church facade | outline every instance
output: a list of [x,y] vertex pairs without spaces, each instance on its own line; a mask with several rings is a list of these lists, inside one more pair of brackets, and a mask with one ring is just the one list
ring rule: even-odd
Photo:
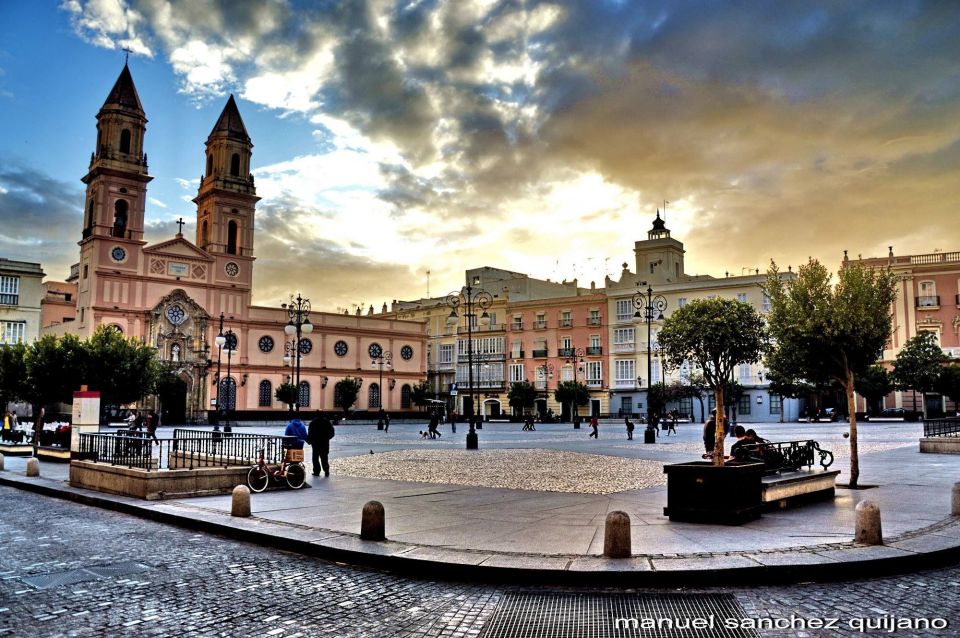
[[[192,241],[178,232],[174,238],[151,245],[144,241],[145,206],[150,179],[145,144],[147,119],[128,67],[124,67],[97,116],[97,142],[85,177],[86,191],[79,263],[72,269],[68,283],[75,287],[76,311],[73,319],[46,326],[47,332],[71,332],[88,338],[98,326],[107,325],[156,347],[160,358],[179,380],[159,398],[168,423],[204,421],[217,404],[250,418],[283,412],[287,408],[273,397],[277,385],[296,381],[296,347],[284,330],[291,319],[292,307],[263,307],[252,304],[256,191],[250,167],[253,145],[232,95],[206,141],[203,176],[194,202],[197,207],[196,235]],[[337,382],[348,376],[362,379],[360,396],[352,409],[399,411],[413,410],[411,389],[426,376],[426,333],[424,323],[313,311],[306,317],[314,329],[299,340],[299,392],[301,409],[340,410]],[[228,336],[223,347],[216,345],[221,331]]]

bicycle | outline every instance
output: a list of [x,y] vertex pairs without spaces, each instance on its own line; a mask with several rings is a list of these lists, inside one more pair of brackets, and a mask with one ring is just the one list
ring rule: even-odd
[[303,464],[303,449],[287,449],[284,458],[279,465],[272,467],[266,463],[264,458],[265,448],[260,448],[259,453],[259,458],[256,465],[250,468],[247,477],[247,483],[252,492],[261,493],[269,486],[271,478],[278,480],[284,479],[291,489],[299,489],[305,484],[306,476],[305,468]]

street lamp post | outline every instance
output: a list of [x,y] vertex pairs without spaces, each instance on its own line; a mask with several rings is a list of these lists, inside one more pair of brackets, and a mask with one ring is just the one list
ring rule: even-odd
[[223,331],[224,323],[224,314],[222,311],[219,318],[219,331],[215,340],[218,350],[216,382],[217,386],[216,413],[216,422],[219,423],[221,409],[221,356],[223,347],[227,341]]
[[578,414],[578,393],[579,389],[578,374],[579,369],[584,362],[584,358],[585,350],[582,348],[576,348],[571,351],[571,356],[567,356],[566,363],[573,363],[574,379],[575,385],[577,390],[574,397],[573,404],[573,413],[572,418],[574,423],[577,424]]
[[378,407],[382,413],[384,404],[383,397],[384,393],[383,378],[383,369],[385,364],[389,371],[392,364],[392,353],[389,351],[381,351],[379,355],[375,357],[373,357],[371,362],[373,366],[378,368],[379,382],[378,381],[379,395],[378,399],[379,403]]
[[489,325],[490,319],[487,309],[493,302],[493,297],[488,292],[481,290],[475,292],[469,282],[462,291],[454,292],[447,296],[446,303],[452,308],[447,320],[447,325],[452,326],[457,325],[459,318],[458,309],[463,308],[463,316],[467,319],[468,391],[472,403],[470,412],[468,416],[470,428],[466,438],[466,449],[478,449],[478,436],[476,432],[476,413],[479,402],[479,388],[477,388],[476,401],[473,397],[474,386],[473,379],[473,342],[472,338],[473,322],[477,317],[476,313],[478,309],[483,312],[478,318],[479,325]]
[[553,365],[547,362],[545,362],[536,368],[544,381],[544,408],[545,410],[544,417],[546,413],[546,406],[549,401],[549,379],[553,377],[555,369]]
[[[236,350],[237,344],[237,336],[230,328],[224,335],[224,344],[223,348],[227,351],[228,357],[227,372],[227,376],[225,380],[228,384],[232,383],[232,386],[228,386],[228,395],[227,404],[223,411],[225,418],[224,432],[229,433],[232,429],[230,425],[230,410],[235,407],[236,395],[236,384],[231,377],[231,367],[232,353]],[[218,409],[220,408],[218,398]]]
[[295,362],[295,374],[296,400],[294,404],[295,413],[300,411],[301,390],[300,386],[301,380],[301,359],[302,355],[301,346],[302,335],[312,333],[313,327],[308,318],[311,308],[310,301],[301,297],[299,293],[296,298],[292,297],[287,309],[289,320],[284,329],[285,334],[289,336],[295,336],[292,358]]
[[635,320],[645,319],[647,326],[647,408],[646,417],[648,428],[651,424],[651,418],[650,401],[652,393],[652,371],[651,324],[654,319],[661,321],[664,317],[663,312],[667,307],[667,301],[663,295],[654,295],[652,288],[646,281],[638,282],[638,287],[647,286],[645,295],[641,288],[633,297],[633,304],[636,309],[634,316]]

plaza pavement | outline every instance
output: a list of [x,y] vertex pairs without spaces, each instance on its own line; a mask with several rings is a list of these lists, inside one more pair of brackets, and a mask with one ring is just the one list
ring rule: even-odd
[[[537,432],[521,432],[519,424],[488,424],[479,432],[481,452],[496,460],[499,450],[524,450],[525,490],[462,484],[468,480],[436,483],[436,465],[456,476],[466,429],[462,425],[454,435],[446,425],[442,439],[425,441],[417,435],[423,423],[394,423],[386,434],[371,424],[340,425],[331,446],[333,477],[308,477],[312,489],[270,491],[252,496],[252,518],[231,518],[229,496],[149,502],[70,488],[66,483],[67,466],[42,462],[41,479],[24,477],[25,459],[8,458],[0,482],[147,517],[335,560],[452,577],[526,579],[541,582],[596,582],[658,585],[708,583],[717,578],[742,582],[815,580],[904,571],[945,564],[960,558],[960,522],[951,516],[951,488],[960,478],[960,455],[919,454],[920,424],[860,424],[861,484],[875,487],[860,490],[838,489],[835,500],[766,513],[759,520],[733,527],[670,522],[663,514],[667,488],[649,472],[638,488],[606,493],[571,492],[567,475],[584,472],[609,473],[612,481],[624,474],[615,461],[633,459],[646,463],[686,461],[698,457],[700,425],[680,424],[678,436],[661,436],[656,444],[644,445],[641,433],[629,442],[618,423],[601,424],[599,441],[586,438],[590,429],[573,430],[569,424],[541,425]],[[813,424],[795,423],[753,425],[768,440],[816,439],[838,457],[831,469],[841,469],[840,483],[850,470],[843,423]],[[616,560],[602,558],[605,515],[619,509],[631,517],[633,558]],[[885,544],[879,547],[853,544],[855,507],[861,499],[874,500],[881,508]],[[361,541],[358,537],[361,507],[372,499],[384,504],[387,542]],[[339,474],[338,467],[390,464],[400,450],[411,461],[398,471],[411,480],[388,480]],[[540,455],[549,466],[537,470]]]

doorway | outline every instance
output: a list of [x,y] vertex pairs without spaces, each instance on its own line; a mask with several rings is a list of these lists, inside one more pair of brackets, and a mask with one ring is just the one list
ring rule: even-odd
[[162,425],[181,425],[186,423],[186,409],[187,387],[186,382],[178,377],[168,377],[159,385],[158,390],[159,405]]

